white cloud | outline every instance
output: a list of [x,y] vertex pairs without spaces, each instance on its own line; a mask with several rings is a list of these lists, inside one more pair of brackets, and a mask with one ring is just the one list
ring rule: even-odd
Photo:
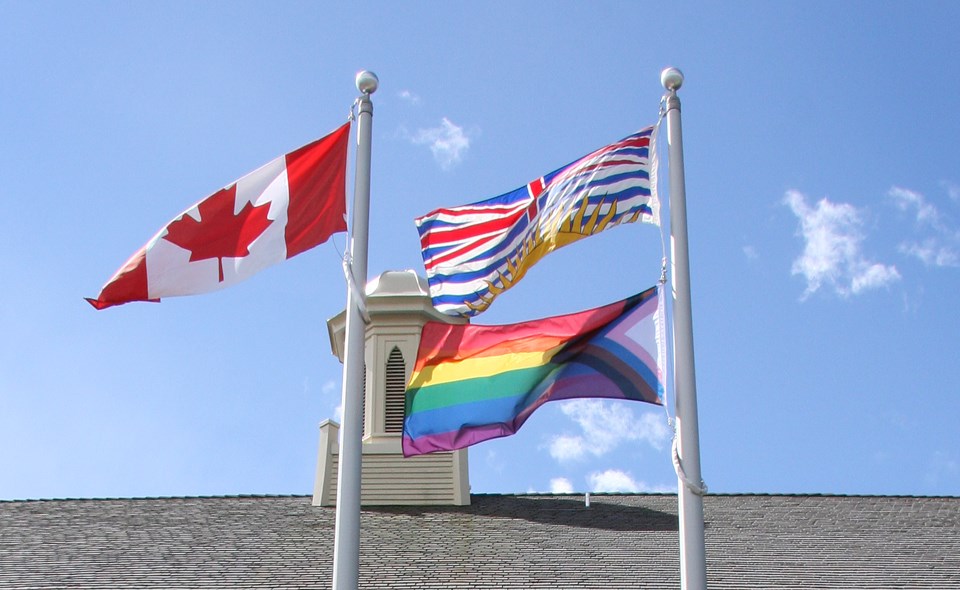
[[403,90],[398,93],[398,97],[404,101],[412,105],[418,105],[421,101],[420,96],[408,90]]
[[946,246],[941,245],[935,238],[928,238],[921,243],[915,242],[905,242],[899,245],[899,252],[918,258],[927,266],[946,267],[956,267],[960,266],[960,255],[954,250]]
[[567,478],[554,478],[550,480],[550,489],[551,493],[560,494],[569,494],[574,492],[572,484]]
[[955,201],[960,201],[960,186],[951,182],[947,181],[943,181],[941,184],[948,194],[951,199]]
[[582,436],[559,435],[552,438],[549,447],[551,456],[560,461],[564,461],[581,458],[586,453],[586,445]]
[[563,434],[552,437],[548,445],[549,452],[553,458],[561,462],[583,458],[588,453],[595,456],[600,456],[609,452],[625,441],[646,442],[658,450],[663,448],[669,439],[670,433],[663,416],[655,412],[646,412],[637,417],[632,410],[622,403],[616,403],[595,399],[579,399],[563,402],[560,410],[581,428],[581,434],[575,435]]
[[615,469],[610,469],[603,471],[589,474],[587,478],[591,491],[601,493],[605,492],[612,493],[629,493],[675,491],[668,488],[663,487],[655,488],[650,486],[644,482],[636,480],[628,473],[624,471]]
[[875,263],[866,259],[860,250],[865,237],[861,230],[862,222],[859,211],[850,204],[833,203],[824,197],[811,208],[803,194],[796,191],[787,191],[784,201],[800,221],[799,235],[804,238],[805,246],[802,255],[795,260],[792,267],[792,275],[802,275],[808,284],[802,298],[803,300],[824,286],[832,287],[840,296],[848,296],[869,289],[882,287],[900,279],[900,275],[895,266]]
[[[338,393],[339,382],[334,380],[328,380],[321,386],[321,391],[324,396],[330,396]],[[333,416],[332,418],[335,422],[342,423],[343,411],[342,401],[338,395],[335,399],[336,399],[338,403],[333,410]]]
[[940,216],[939,212],[935,206],[926,201],[922,194],[908,189],[894,186],[889,190],[888,194],[901,211],[915,211],[916,219],[918,224],[928,224],[934,227],[939,227]]
[[754,247],[750,245],[745,245],[747,246],[743,246],[742,250],[744,254],[748,260],[756,260],[759,256],[759,255]]
[[[929,203],[922,194],[902,187],[892,187],[887,193],[899,210],[916,215],[917,228],[929,228],[926,236],[919,240],[906,240],[899,245],[899,252],[916,258],[929,267],[960,267],[960,256],[957,249],[960,244],[960,234],[933,204]],[[943,183],[951,198],[956,200],[958,188],[953,185]]]
[[593,492],[623,492],[632,493],[641,492],[644,485],[632,479],[630,475],[623,471],[610,469],[599,473],[593,473],[588,476],[588,481]]
[[343,407],[342,403],[337,405],[334,409],[333,416],[333,421],[338,423],[342,423],[343,411]]
[[590,473],[587,478],[591,491],[601,493],[644,493],[648,492],[665,493],[675,493],[677,488],[664,485],[658,486],[652,486],[642,481],[636,480],[627,472],[615,469],[609,469],[602,472]]
[[641,491],[642,484],[633,480],[631,476],[624,471],[610,469],[599,473],[593,473],[588,476],[588,481],[593,492],[624,492],[633,493]]
[[894,266],[889,266],[877,263],[874,263],[864,268],[852,277],[851,286],[851,291],[854,295],[865,290],[882,287],[901,278],[899,273]]
[[462,160],[463,156],[470,146],[470,139],[463,129],[444,117],[439,127],[424,129],[419,129],[415,135],[410,138],[415,145],[429,145],[435,159],[443,169],[448,169]]

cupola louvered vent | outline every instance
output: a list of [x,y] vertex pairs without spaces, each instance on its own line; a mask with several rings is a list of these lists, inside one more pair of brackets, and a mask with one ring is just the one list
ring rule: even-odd
[[406,374],[403,356],[399,348],[394,347],[391,352],[387,361],[385,376],[385,406],[384,429],[386,433],[401,433],[403,429],[403,423],[405,411],[405,398]]

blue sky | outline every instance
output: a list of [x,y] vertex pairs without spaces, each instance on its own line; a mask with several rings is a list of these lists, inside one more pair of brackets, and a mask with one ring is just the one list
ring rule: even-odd
[[[672,64],[684,70],[683,119],[703,477],[714,492],[960,494],[960,361],[960,198],[958,9],[954,3],[779,2],[691,3],[490,3],[481,8],[433,3],[1,3],[0,31],[0,194],[7,213],[0,218],[0,275],[4,280],[0,354],[0,499],[311,492],[319,422],[336,414],[342,369],[330,351],[325,322],[344,308],[345,288],[339,261],[344,235],[226,291],[96,312],[83,301],[167,221],[193,203],[262,164],[341,125],[355,96],[354,75],[366,67],[381,77],[375,103],[369,273],[422,268],[413,218],[431,210],[501,194],[657,120],[661,69]],[[579,401],[544,406],[515,437],[480,444],[469,451],[474,492],[676,490],[665,412],[638,404]],[[653,285],[659,275],[660,239],[655,227],[633,223],[550,254],[476,323],[503,323],[570,312],[614,301]]]

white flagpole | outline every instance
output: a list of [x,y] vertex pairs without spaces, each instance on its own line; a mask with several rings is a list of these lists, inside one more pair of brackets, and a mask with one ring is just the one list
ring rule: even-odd
[[665,102],[668,131],[672,270],[674,306],[674,368],[676,416],[678,438],[677,453],[681,586],[683,590],[706,590],[706,562],[704,536],[703,496],[700,462],[694,355],[685,190],[680,103],[677,93],[683,82],[683,74],[677,68],[666,68],[661,74],[661,82],[667,91]]
[[334,590],[357,590],[359,579],[361,471],[362,467],[363,398],[365,339],[364,305],[363,298],[367,275],[371,145],[373,106],[369,96],[378,88],[378,79],[372,72],[362,71],[356,76],[356,84],[361,93],[357,123],[357,143],[352,231],[349,251],[347,305],[342,397],[342,423],[339,448],[332,586]]

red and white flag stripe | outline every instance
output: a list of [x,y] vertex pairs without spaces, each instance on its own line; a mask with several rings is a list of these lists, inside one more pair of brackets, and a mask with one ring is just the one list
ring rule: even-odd
[[198,294],[215,290],[237,283],[265,268],[323,243],[334,233],[347,230],[345,184],[347,147],[350,127],[348,123],[328,135],[268,163],[196,204],[170,222],[128,260],[106,284],[97,298],[87,300],[98,309],[135,301],[157,301],[164,297]]

